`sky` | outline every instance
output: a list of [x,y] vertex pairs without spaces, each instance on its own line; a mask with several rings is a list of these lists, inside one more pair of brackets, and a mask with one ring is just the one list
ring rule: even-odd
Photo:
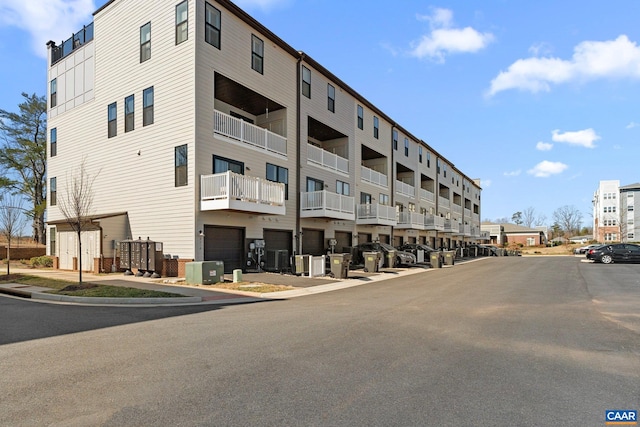
[[[600,180],[619,180],[621,185],[640,183],[640,11],[636,0],[593,1],[589,0],[540,0],[533,2],[505,0],[396,1],[292,0],[236,0],[238,5],[294,48],[305,52],[411,133],[429,144],[469,178],[480,179],[482,189],[481,220],[511,218],[514,213],[532,208],[545,225],[553,224],[553,211],[566,205],[581,211],[585,227],[592,224],[592,198]],[[59,43],[92,21],[92,14],[106,0],[0,0],[0,57],[6,59],[0,67],[0,108],[14,112],[21,101],[21,92],[46,94],[46,41],[53,40]]]

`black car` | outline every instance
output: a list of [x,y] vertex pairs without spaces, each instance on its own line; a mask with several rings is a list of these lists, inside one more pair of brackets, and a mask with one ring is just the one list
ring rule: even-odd
[[406,243],[399,246],[398,245],[397,250],[411,253],[418,258],[418,251],[423,251],[424,260],[421,262],[430,263],[430,254],[433,252],[438,252],[437,250],[429,246],[424,244],[412,243]]
[[353,263],[364,264],[364,259],[363,252],[382,252],[386,260],[391,250],[395,252],[395,258],[393,261],[393,267],[397,267],[403,265],[414,265],[416,262],[416,256],[408,252],[397,250],[390,245],[385,243],[372,242],[360,243],[355,247],[357,251],[357,260]]
[[604,264],[608,264],[616,262],[621,262],[640,263],[640,245],[620,243],[616,244],[604,245],[594,249],[589,250],[587,257],[595,262],[600,262]]

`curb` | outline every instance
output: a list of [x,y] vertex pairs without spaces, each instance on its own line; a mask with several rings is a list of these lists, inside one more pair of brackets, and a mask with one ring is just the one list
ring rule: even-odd
[[112,304],[125,305],[129,304],[154,305],[165,305],[202,303],[202,297],[184,297],[162,298],[119,298],[97,297],[80,297],[33,292],[30,299],[38,300],[62,302],[67,302],[85,304]]

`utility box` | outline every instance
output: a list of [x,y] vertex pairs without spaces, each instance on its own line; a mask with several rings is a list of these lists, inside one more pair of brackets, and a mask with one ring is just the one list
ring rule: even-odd
[[379,272],[379,266],[382,254],[379,252],[363,252],[364,262],[364,272]]
[[308,275],[309,273],[309,269],[310,255],[295,255],[295,274],[298,275]]
[[185,279],[188,284],[201,284],[208,285],[220,282],[224,280],[224,265],[223,261],[201,261],[199,262],[189,262],[185,264]]
[[130,270],[132,268],[131,263],[131,240],[122,240],[119,245],[120,255],[120,269]]
[[351,258],[351,254],[345,253],[339,254],[330,254],[330,270],[332,274],[335,278],[344,279],[348,277],[349,265]]
[[434,251],[430,253],[430,262],[431,268],[441,268],[442,264],[441,253],[437,251]]
[[447,265],[454,265],[455,261],[455,252],[453,251],[445,251],[443,252],[444,256],[444,264]]

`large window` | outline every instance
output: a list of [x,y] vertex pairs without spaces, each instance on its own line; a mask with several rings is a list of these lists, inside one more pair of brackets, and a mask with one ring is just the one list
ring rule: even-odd
[[175,157],[175,187],[186,186],[188,183],[188,175],[187,171],[188,163],[188,149],[187,144],[186,144],[175,147],[174,157]]
[[307,68],[303,66],[302,67],[302,93],[305,97],[310,98],[311,98],[311,71]]
[[372,202],[372,198],[371,194],[363,192],[361,192],[360,195],[360,203],[363,204],[371,204]]
[[188,38],[188,1],[186,0],[176,6],[175,27],[175,44],[177,45],[187,40]]
[[378,118],[374,116],[373,121],[373,134],[374,138],[378,139],[379,137],[379,120]]
[[221,45],[221,12],[210,4],[205,2],[205,41],[215,47],[220,49]]
[[266,168],[266,179],[270,181],[276,182],[283,183],[285,188],[285,200],[288,200],[288,169],[283,167],[267,163]]
[[262,74],[263,74],[264,58],[264,42],[259,38],[252,34],[252,69]]
[[108,106],[108,136],[109,138],[117,136],[117,103],[114,102]]
[[364,128],[364,116],[363,107],[359,105],[357,107],[357,125],[359,129],[363,130]]
[[229,171],[240,174],[244,174],[244,163],[229,159],[217,156],[213,156],[213,174],[222,173]]
[[143,90],[143,127],[154,123],[154,90],[153,86]]
[[57,179],[56,177],[52,177],[51,179],[50,177],[50,195],[49,206],[53,206],[57,205]]
[[57,104],[57,79],[54,78],[50,83],[50,100],[51,108],[55,107]]
[[330,84],[329,83],[327,87],[328,99],[328,110],[334,113],[335,113],[335,87]]
[[140,27],[140,63],[147,61],[151,56],[151,24],[150,22]]
[[312,178],[307,177],[307,191],[310,192],[320,191],[324,190],[324,183],[323,181]]
[[389,206],[390,200],[388,195],[386,194],[380,193],[379,196],[379,204],[382,205]]
[[135,124],[134,107],[135,109],[134,95],[131,95],[125,98],[125,132],[128,132],[134,130]]
[[52,128],[50,131],[50,156],[53,157],[57,155],[57,128]]

